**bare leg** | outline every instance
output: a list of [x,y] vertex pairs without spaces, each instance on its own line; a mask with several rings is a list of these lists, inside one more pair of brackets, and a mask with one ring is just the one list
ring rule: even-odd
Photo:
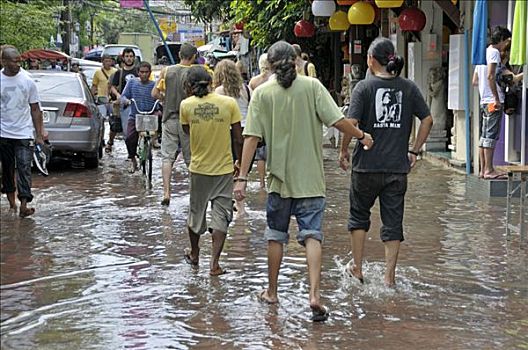
[[242,216],[246,215],[245,206],[245,201],[243,200],[237,200],[235,201],[237,212],[237,216]]
[[11,193],[7,193],[7,195],[8,201],[10,205],[10,209],[16,210],[16,192],[9,192]]
[[278,277],[283,255],[283,244],[276,241],[268,241],[268,289],[263,292],[260,296],[263,300],[269,303],[276,303],[278,300],[277,294],[278,286]]
[[485,148],[479,147],[479,158],[480,166],[479,177],[482,178],[484,177],[485,162],[484,149]]
[[392,241],[388,241],[384,242],[385,246],[385,250],[386,268],[384,279],[385,285],[393,287],[395,284],[395,272],[398,256],[400,244],[400,240],[394,240]]
[[484,148],[484,160],[485,158],[484,167],[484,173],[485,175],[493,173],[494,170],[493,165],[493,157],[494,149],[492,148]]
[[350,235],[353,258],[353,265],[350,271],[351,274],[362,282],[363,282],[362,266],[362,262],[364,250],[364,246],[366,237],[366,231],[361,229],[359,229],[350,231],[351,237]]
[[172,172],[173,164],[172,162],[163,162],[162,167],[163,189],[163,197],[162,204],[167,205],[170,203],[170,184]]
[[109,133],[109,139],[107,143],[106,144],[105,150],[108,154],[109,153],[112,151],[112,147],[114,143],[116,134],[116,132],[110,130]]
[[219,262],[220,256],[222,252],[226,236],[226,233],[217,230],[213,230],[212,235],[212,255],[210,267],[210,275],[214,276],[223,274],[225,271],[220,267]]
[[200,235],[199,235],[195,233],[188,227],[188,231],[189,239],[190,239],[191,249],[188,255],[191,262],[193,264],[197,265],[199,260],[199,250],[200,252],[199,245]]
[[322,249],[320,241],[312,238],[308,238],[305,242],[306,250],[307,263],[308,267],[310,284],[310,292],[309,294],[310,306],[312,309],[321,310],[323,307],[320,302],[320,289],[321,265]]

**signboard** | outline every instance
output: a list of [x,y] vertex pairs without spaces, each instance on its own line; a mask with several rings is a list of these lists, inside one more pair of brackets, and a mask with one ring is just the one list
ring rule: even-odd
[[143,0],[120,0],[120,7],[123,8],[142,8],[143,6]]
[[204,40],[204,29],[200,27],[196,27],[183,25],[179,25],[178,28],[177,32],[179,36],[179,40],[183,43],[184,42],[191,42],[196,44],[198,42]]
[[167,5],[168,0],[149,0],[149,7],[163,7]]

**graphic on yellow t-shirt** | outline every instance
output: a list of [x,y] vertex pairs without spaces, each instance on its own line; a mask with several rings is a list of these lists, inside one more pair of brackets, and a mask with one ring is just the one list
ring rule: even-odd
[[180,117],[181,125],[190,125],[190,137],[191,159],[189,170],[194,173],[205,175],[224,175],[234,172],[231,145],[231,135],[230,133],[231,125],[241,121],[241,114],[236,100],[230,97],[218,95],[214,93],[211,93],[201,98],[194,96],[188,98],[182,101],[180,108]]

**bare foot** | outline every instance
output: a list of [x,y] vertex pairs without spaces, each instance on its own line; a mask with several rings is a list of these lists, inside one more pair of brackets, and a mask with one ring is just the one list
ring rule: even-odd
[[25,218],[26,217],[34,214],[35,213],[35,209],[33,208],[29,208],[25,207],[27,208],[20,208],[20,212],[19,215],[21,218]]
[[351,260],[346,266],[346,271],[349,275],[349,276],[357,278],[362,285],[364,282],[364,280],[361,269],[354,264],[353,263]]
[[199,256],[193,257],[191,254],[191,249],[187,248],[185,248],[184,251],[184,258],[185,262],[194,267],[197,267],[199,264]]
[[272,297],[269,294],[267,289],[265,289],[258,293],[257,297],[259,301],[264,302],[268,304],[274,304],[278,303],[278,299],[276,296]]

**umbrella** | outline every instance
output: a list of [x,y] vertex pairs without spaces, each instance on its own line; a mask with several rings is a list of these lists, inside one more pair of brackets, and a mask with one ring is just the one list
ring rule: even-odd
[[510,64],[515,65],[522,65],[527,62],[526,51],[526,45],[527,35],[526,31],[528,12],[527,7],[527,3],[524,1],[516,1],[513,24],[513,29],[511,46],[510,57]]
[[488,17],[487,0],[477,0],[475,4],[474,13],[473,23],[472,48],[472,61],[473,65],[477,65],[486,64],[486,57],[487,35],[487,25]]

